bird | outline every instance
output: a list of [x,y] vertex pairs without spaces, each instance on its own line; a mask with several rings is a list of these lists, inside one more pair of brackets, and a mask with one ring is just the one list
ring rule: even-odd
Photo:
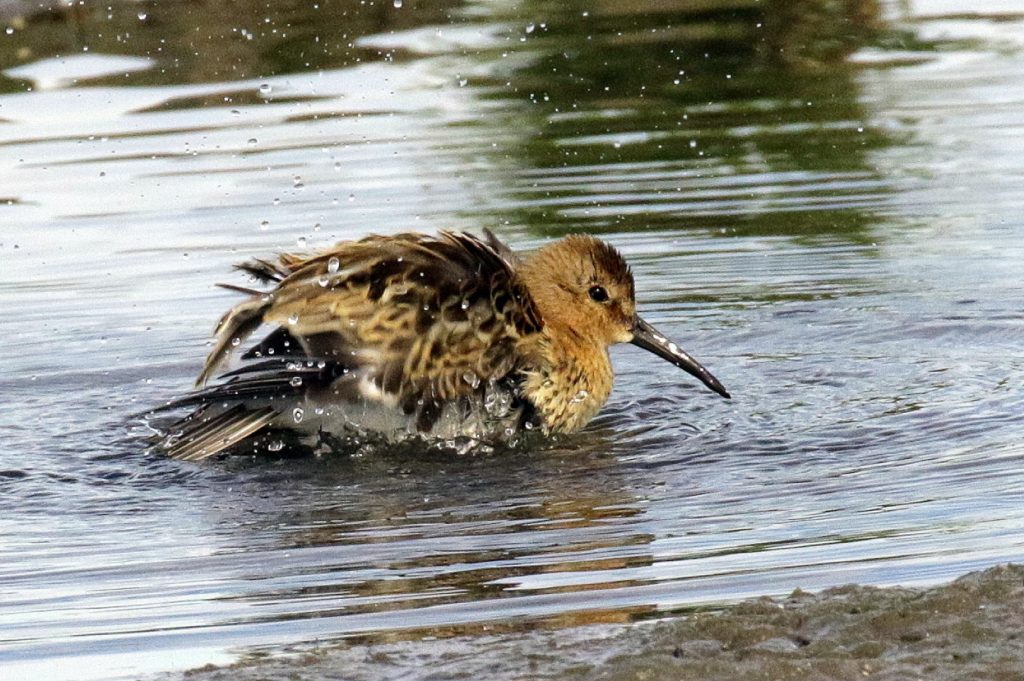
[[[156,448],[173,458],[196,461],[227,452],[246,442],[266,442],[266,435],[282,431],[313,440],[354,434],[396,443],[414,437],[433,442],[504,442],[531,429],[546,435],[573,433],[586,426],[608,400],[614,379],[608,346],[630,342],[684,370],[723,398],[731,397],[725,386],[702,365],[637,314],[634,278],[626,260],[613,246],[589,234],[570,234],[522,257],[486,229],[481,237],[466,232],[412,233],[366,236],[308,254],[282,253],[271,259],[255,258],[235,265],[263,288],[218,284],[244,296],[218,322],[210,351],[193,391],[146,412],[148,416],[189,408],[189,413],[156,432]],[[266,330],[254,344],[248,340],[261,329]],[[270,440],[269,450],[281,449],[279,441]]]

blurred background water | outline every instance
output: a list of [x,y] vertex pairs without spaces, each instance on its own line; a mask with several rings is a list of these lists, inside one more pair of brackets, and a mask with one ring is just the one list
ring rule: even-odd
[[[1024,7],[1014,0],[657,0],[359,0],[25,3],[0,2],[0,306],[3,324],[0,434],[0,665],[11,678],[127,678],[348,637],[411,638],[644,619],[761,594],[842,584],[927,584],[1024,556],[1024,393],[1024,239]],[[212,284],[233,280],[229,265],[249,255],[322,246],[370,232],[484,228],[525,249],[574,230],[602,234],[632,261],[643,313],[709,366],[734,393],[731,403],[715,398],[671,367],[631,347],[615,349],[618,383],[610,405],[587,431],[530,451],[460,457],[406,454],[179,463],[151,455],[127,415],[186,390],[200,365],[213,323],[234,298]]]

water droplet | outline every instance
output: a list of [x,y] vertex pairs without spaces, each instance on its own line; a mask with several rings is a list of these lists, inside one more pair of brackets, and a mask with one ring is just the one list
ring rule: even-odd
[[393,0],[393,4],[396,9],[401,9],[403,5],[403,0]]
[[339,258],[335,257],[331,257],[328,262],[327,267],[327,272],[333,274],[339,271],[340,266],[340,262]]
[[571,401],[571,403],[576,404],[581,403],[589,397],[589,392],[585,390],[579,390],[574,396]]
[[318,278],[318,284],[322,287],[326,288],[330,283],[330,276],[324,275]]
[[233,337],[231,341],[231,345],[234,347],[238,347],[241,343],[241,338],[239,337]]
[[300,248],[305,248],[307,245],[307,241],[306,237],[302,236],[301,236],[296,239],[296,245]]
[[15,31],[14,27],[8,26],[5,30],[6,35],[12,35]]
[[463,374],[462,379],[474,389],[476,389],[480,384],[480,377],[476,373],[471,371],[468,371]]
[[288,317],[288,323],[292,325],[297,324],[299,320],[299,315],[296,313],[294,313]]
[[281,440],[276,440],[269,443],[267,447],[269,451],[274,452],[280,451],[284,448],[284,444]]
[[355,200],[355,196],[354,194],[350,194],[348,197],[348,201],[350,202],[354,202]]
[[463,299],[461,302],[460,306],[463,311],[468,310],[470,306],[470,301],[467,299]]
[[299,423],[303,420],[304,413],[302,408],[297,407],[293,409],[292,416],[295,423]]
[[466,78],[461,78],[457,81],[460,87],[465,87],[468,83],[468,79]]
[[689,147],[692,148],[696,148],[697,146],[697,141],[695,140],[690,140],[689,143]]
[[271,85],[267,83],[259,85],[259,93],[265,96],[271,94],[273,89]]
[[294,387],[298,387],[302,385],[303,379],[299,376],[293,376],[289,382],[290,386]]
[[254,137],[255,138],[249,138],[247,142],[249,146],[256,146],[258,143],[258,139]]
[[525,30],[527,34],[533,33],[535,29],[535,25],[531,23],[526,26]]
[[148,16],[146,12],[140,11],[137,15],[139,20],[141,21],[145,21],[146,20]]

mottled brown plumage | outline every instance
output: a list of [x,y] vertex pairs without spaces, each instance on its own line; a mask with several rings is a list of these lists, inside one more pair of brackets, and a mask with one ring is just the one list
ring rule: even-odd
[[[301,427],[387,431],[388,437],[412,433],[440,437],[500,437],[534,425],[547,432],[571,432],[585,426],[607,400],[614,380],[607,347],[618,342],[635,342],[687,370],[720,394],[729,396],[715,378],[636,315],[633,276],[617,250],[588,235],[573,235],[549,244],[522,261],[489,232],[485,241],[467,234],[444,233],[436,237],[418,234],[367,237],[306,257],[285,253],[273,261],[256,259],[238,266],[271,288],[264,292],[228,286],[249,296],[220,319],[213,348],[197,381],[199,390],[167,406],[199,406],[197,411],[174,426],[163,447],[174,456],[203,459],[266,427],[299,426],[303,409],[313,408],[319,417]],[[245,354],[243,366],[223,375],[220,384],[203,387],[253,332],[266,325],[274,330]],[[367,413],[368,405],[401,416],[397,422]]]

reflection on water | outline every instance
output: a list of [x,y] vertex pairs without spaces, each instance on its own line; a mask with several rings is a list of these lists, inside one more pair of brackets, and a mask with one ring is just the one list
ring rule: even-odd
[[[26,676],[131,676],[344,636],[401,637],[629,620],[755,595],[855,581],[877,584],[931,582],[1022,556],[1020,311],[1024,250],[1020,243],[1024,13],[994,1],[982,9],[951,0],[905,3],[661,2],[653,9],[620,2],[389,2],[256,3],[121,4],[11,17],[0,45],[0,135],[5,229],[0,238],[0,311],[8,321],[0,386],[7,408],[0,418],[0,494],[7,510],[0,534],[0,662]],[[524,248],[575,229],[603,233],[633,262],[643,313],[708,362],[735,392],[732,403],[711,399],[631,347],[615,350],[619,379],[609,407],[586,432],[527,450],[454,458],[410,453],[184,464],[146,455],[139,434],[124,431],[125,415],[184,390],[199,367],[210,328],[231,298],[213,287],[241,257],[379,232],[486,227]]]
[[654,14],[628,13],[617,3],[598,3],[592,12],[559,3],[529,3],[543,22],[527,25],[530,60],[503,68],[498,58],[492,76],[479,83],[505,105],[485,122],[519,133],[500,152],[519,172],[513,195],[517,220],[546,235],[564,234],[586,223],[591,230],[606,233],[713,228],[743,235],[836,235],[861,241],[876,208],[884,206],[890,187],[872,167],[867,154],[887,143],[887,132],[868,125],[853,80],[859,72],[843,63],[829,62],[807,70],[779,64],[778,55],[816,19],[813,13],[798,13],[803,21],[784,21],[789,10],[762,9],[751,3],[723,3],[722,9],[694,11],[692,2],[663,3]]
[[[396,55],[361,48],[357,43],[361,36],[449,22],[460,4],[454,0],[409,0],[396,8],[393,2],[366,2],[359,0],[326,0],[314,3],[286,0],[273,3],[272,10],[263,2],[244,0],[240,2],[205,1],[170,4],[153,2],[100,4],[53,3],[46,11],[33,11],[34,3],[21,10],[27,13],[9,22],[13,29],[0,48],[3,65],[81,53],[141,55],[158,61],[157,68],[144,73],[113,72],[96,84],[127,86],[217,82],[225,83],[280,74],[298,74],[321,68],[342,68],[368,60],[393,59]],[[21,84],[10,80],[0,86],[6,92],[21,92]]]

